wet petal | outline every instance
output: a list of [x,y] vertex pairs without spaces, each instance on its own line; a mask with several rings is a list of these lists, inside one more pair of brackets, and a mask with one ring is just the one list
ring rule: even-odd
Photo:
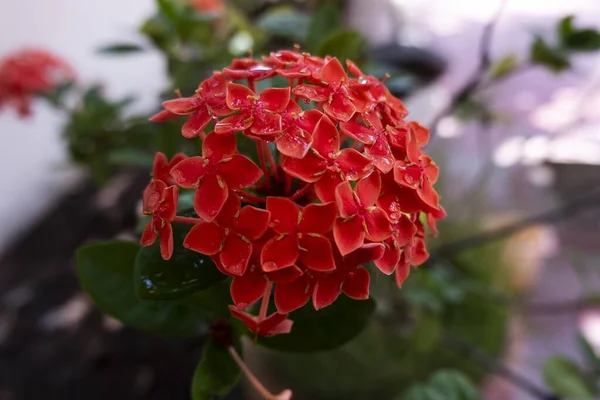
[[313,85],[298,85],[291,90],[296,96],[318,102],[324,102],[329,98],[330,90],[328,87],[321,87]]
[[237,150],[236,145],[236,141],[234,136],[225,136],[214,134],[209,134],[203,142],[202,151],[202,156],[210,161],[210,163],[216,163],[235,154]]
[[409,275],[411,266],[407,263],[400,263],[397,268],[396,271],[395,276],[395,280],[398,287],[400,288]]
[[260,238],[264,234],[268,227],[270,220],[270,212],[266,210],[250,206],[246,206],[240,211],[239,215],[234,222],[233,227],[239,234],[252,241]]
[[317,182],[326,168],[326,162],[323,158],[311,151],[309,151],[304,158],[300,159],[294,158],[286,158],[282,165],[282,167],[286,173],[305,182]]
[[279,152],[289,157],[300,159],[305,157],[311,146],[312,142],[312,136],[304,131],[296,125],[291,125],[284,129],[284,132],[276,141],[277,148]]
[[186,138],[191,138],[198,137],[210,121],[212,117],[211,116],[206,107],[200,107],[196,112],[191,115],[182,127],[182,135]]
[[223,180],[231,190],[241,190],[253,186],[263,175],[262,170],[251,160],[247,157],[239,154],[236,154],[229,158],[222,161],[219,165],[219,174]]
[[323,111],[330,116],[336,120],[343,121],[349,121],[354,115],[356,111],[356,107],[351,101],[347,93],[341,93],[338,91],[331,96],[331,102],[323,104]]
[[247,112],[243,111],[239,113],[225,118],[219,121],[215,126],[215,133],[220,134],[228,134],[234,132],[238,132],[243,131],[249,128],[252,124],[254,120],[251,114]]
[[378,198],[381,191],[381,178],[380,174],[376,170],[372,173],[359,181],[356,186],[356,193],[363,207],[369,207],[375,204]]
[[344,260],[345,265],[349,268],[353,268],[366,263],[376,260],[380,259],[383,255],[385,251],[385,245],[381,243],[367,243],[346,256]]
[[336,160],[336,163],[340,169],[344,173],[346,180],[355,181],[367,175],[372,169],[371,161],[355,149],[347,148],[340,152]]
[[378,242],[386,239],[390,237],[392,233],[391,225],[386,213],[382,209],[377,207],[373,210],[367,213],[364,217],[366,228],[366,238],[371,241]]
[[155,242],[158,235],[154,228],[154,223],[151,219],[145,227],[140,240],[140,245],[145,247],[150,246]]
[[342,65],[338,59],[334,57],[326,63],[323,67],[321,71],[321,79],[329,84],[333,83],[337,83],[339,84],[347,80],[347,75]]
[[302,211],[302,218],[299,225],[299,231],[305,233],[311,233],[324,234],[330,231],[335,221],[337,214],[336,204],[333,202],[322,204],[308,204]]
[[322,236],[316,236],[304,235],[300,240],[300,247],[301,249],[299,257],[300,262],[307,268],[319,272],[327,272],[335,270],[336,266],[333,256],[333,252],[331,244],[329,240]]
[[327,116],[323,116],[317,124],[313,133],[313,147],[322,157],[331,158],[340,150],[340,135],[335,125]]
[[201,222],[194,225],[184,239],[183,246],[194,251],[207,255],[215,255],[220,251],[225,239],[225,234],[224,229],[213,223]]
[[303,270],[296,265],[292,265],[291,267],[284,268],[279,270],[273,271],[267,274],[269,279],[270,280],[275,283],[289,283],[299,278],[304,274]]
[[199,217],[208,222],[214,220],[221,210],[227,199],[229,194],[226,184],[213,175],[209,175],[202,180],[197,189],[194,200],[194,209]]
[[271,272],[294,265],[299,256],[298,241],[297,237],[293,235],[281,235],[283,236],[272,239],[265,244],[261,253],[261,261],[262,267],[265,272]]
[[340,128],[344,134],[348,136],[365,144],[371,144],[375,142],[376,134],[371,128],[363,126],[354,120],[349,121],[340,123]]
[[160,250],[162,258],[168,261],[172,256],[174,248],[173,232],[172,227],[170,223],[165,221],[164,224],[160,230]]
[[315,310],[318,310],[333,304],[341,292],[344,274],[334,272],[330,274],[324,274],[319,277],[315,285],[312,296],[312,300]]
[[339,250],[342,255],[346,255],[359,248],[363,245],[365,237],[364,229],[362,223],[362,219],[357,216],[345,221],[341,218],[336,221],[334,225],[334,239]]
[[247,307],[262,297],[267,287],[268,283],[263,273],[247,270],[245,274],[241,276],[235,276],[232,281],[230,288],[230,293],[233,301],[236,306],[242,309]]
[[386,275],[391,275],[395,270],[400,260],[400,250],[391,240],[385,244],[385,250],[382,257],[379,259],[374,261],[375,266],[383,273]]
[[365,268],[360,267],[354,271],[350,272],[344,281],[342,286],[342,290],[347,296],[357,300],[364,300],[369,298],[369,292],[370,276],[368,272]]
[[271,218],[270,227],[280,234],[295,233],[296,227],[298,224],[300,210],[296,204],[288,198],[278,197],[267,197],[266,204],[266,208],[271,214]]
[[185,98],[178,98],[165,101],[162,105],[165,109],[171,113],[178,115],[186,115],[190,114],[197,108],[200,101],[197,97],[189,97]]
[[219,258],[223,269],[230,275],[239,276],[243,275],[247,268],[250,257],[252,253],[252,244],[245,241],[238,234],[230,234],[226,239],[222,250],[219,255]]
[[350,217],[355,215],[359,213],[359,208],[356,202],[352,188],[349,182],[345,181],[337,185],[335,189],[335,193],[336,203],[341,217],[345,218]]
[[229,309],[232,316],[237,319],[243,322],[247,326],[250,331],[254,333],[258,333],[258,323],[255,316],[253,316],[247,313],[242,311],[233,305],[229,305]]
[[311,294],[311,285],[307,275],[304,275],[290,283],[281,284],[277,284],[275,288],[274,300],[278,311],[281,313],[289,313],[302,307],[309,301]]
[[343,182],[343,180],[339,173],[329,170],[315,183],[315,193],[319,199],[324,203],[331,202],[336,202],[336,197],[335,192],[338,185]]
[[180,187],[189,189],[198,187],[200,180],[206,175],[206,168],[205,159],[202,157],[189,157],[175,165],[170,172],[171,176]]
[[259,98],[252,90],[245,86],[240,84],[232,83],[228,83],[226,90],[226,102],[229,108],[233,110],[237,110],[251,107],[253,103],[254,99]]
[[290,88],[289,87],[285,88],[268,88],[262,91],[260,94],[259,102],[260,106],[270,111],[279,113],[284,111],[287,107],[290,100]]

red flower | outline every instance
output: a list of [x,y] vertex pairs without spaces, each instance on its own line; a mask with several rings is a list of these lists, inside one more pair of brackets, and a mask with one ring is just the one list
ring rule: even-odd
[[164,153],[158,152],[155,156],[152,175],[153,179],[162,181],[167,184],[171,184],[175,182],[174,181],[170,174],[171,169],[177,164],[188,156],[182,153],[178,153],[174,155],[170,162],[167,158]]
[[425,204],[434,209],[439,209],[439,196],[432,186],[437,180],[439,174],[439,170],[430,157],[423,155],[416,157],[409,156],[409,161],[397,160],[394,165],[394,179],[401,186],[415,190],[417,195]]
[[390,217],[392,224],[392,236],[385,241],[385,250],[381,258],[373,262],[381,272],[387,275],[391,275],[399,264],[401,257],[403,248],[412,242],[417,232],[417,228],[411,220],[408,215],[396,213],[397,217],[395,218]]
[[229,78],[236,80],[248,79],[249,82],[259,81],[260,80],[269,78],[275,75],[275,71],[272,67],[260,63],[259,61],[252,58],[246,58],[234,60],[230,66],[223,69],[223,74]]
[[263,336],[273,336],[279,334],[290,333],[294,321],[287,319],[287,314],[281,314],[276,312],[268,316],[263,320],[259,322],[259,318],[244,312],[235,307],[230,305],[229,308],[232,316],[242,321],[252,333]]
[[334,225],[333,233],[336,244],[342,255],[348,254],[362,246],[365,239],[375,242],[383,241],[392,235],[392,229],[389,220],[384,210],[375,205],[381,190],[381,179],[379,173],[375,172],[359,181],[354,192],[349,182],[340,183],[336,188],[336,200],[340,215]]
[[340,124],[341,130],[348,136],[365,144],[365,152],[369,157],[373,163],[381,172],[386,173],[392,169],[394,164],[395,158],[392,153],[388,139],[388,134],[397,135],[397,130],[388,125],[384,128],[379,118],[375,117],[368,118],[362,118],[368,124],[364,127],[355,120],[351,120]]
[[352,96],[351,91],[348,86],[349,79],[343,67],[337,58],[332,58],[323,67],[320,72],[320,78],[324,86],[308,85],[301,85],[297,86],[293,89],[293,93],[300,97],[321,103],[323,103],[323,109],[328,115],[337,120],[344,121],[349,121],[357,110],[357,99]]
[[336,261],[337,269],[329,274],[322,274],[317,277],[312,295],[313,305],[316,310],[323,308],[332,304],[338,297],[341,292],[345,293],[349,297],[358,300],[366,300],[369,296],[369,290],[370,276],[368,270],[361,265],[381,258],[384,252],[384,245],[376,243],[370,243],[362,246],[344,257],[338,252],[336,252]]
[[221,73],[214,73],[213,75],[202,82],[192,97],[172,99],[163,103],[164,110],[153,116],[149,121],[156,122],[161,122],[171,118],[173,116],[190,116],[182,128],[182,135],[187,138],[191,138],[199,136],[203,136],[203,131],[212,118],[226,116],[232,113],[225,101],[225,95],[227,82]]
[[330,271],[335,269],[331,243],[324,235],[331,230],[337,214],[335,203],[317,204],[309,204],[301,211],[297,205],[287,198],[275,197],[268,197],[266,205],[272,217],[270,226],[278,235],[265,244],[261,256],[261,263],[264,271],[269,272],[292,266],[299,260],[305,267],[314,271]]
[[340,136],[335,126],[327,116],[323,116],[315,128],[313,135],[313,142],[311,151],[302,159],[289,158],[284,161],[282,167],[288,174],[306,182],[315,183],[315,191],[320,200],[324,202],[335,201],[335,187],[344,180],[357,180],[370,172],[370,161],[355,149],[347,148],[340,151]]
[[158,236],[160,236],[160,244],[161,256],[166,260],[171,258],[173,251],[173,233],[171,223],[175,218],[177,210],[178,192],[176,186],[167,186],[163,181],[153,180],[144,191],[143,202],[143,214],[148,215],[152,217],[151,221],[147,224],[143,232],[140,243],[143,246],[149,246],[153,244]]
[[206,221],[212,221],[217,215],[227,200],[230,190],[239,190],[247,188],[256,183],[262,175],[262,171],[248,158],[242,155],[236,154],[236,142],[234,136],[225,136],[213,134],[209,134],[204,141],[202,149],[202,157],[190,157],[180,162],[172,168],[171,175],[180,187],[187,188],[196,188],[197,190],[194,201],[194,207],[197,214]]
[[184,247],[206,255],[213,256],[218,255],[218,264],[225,273],[239,277],[245,273],[253,250],[252,242],[260,238],[266,232],[271,214],[267,211],[250,206],[241,207],[240,201],[235,194],[230,193],[226,202],[214,222],[200,222],[194,225],[184,240]]
[[295,102],[290,100],[285,110],[281,113],[282,123],[282,131],[275,139],[278,151],[284,155],[295,158],[303,158],[309,150],[312,144],[313,139],[312,134],[317,124],[323,116],[322,112],[315,110],[302,111],[301,107]]
[[281,112],[286,109],[290,100],[290,88],[270,88],[266,89],[258,96],[249,88],[239,84],[229,83],[227,87],[226,103],[231,110],[239,112],[216,123],[215,132],[219,134],[227,134],[233,132],[249,130],[253,135],[273,135],[282,132]]
[[203,13],[218,14],[224,12],[225,6],[222,0],[192,0],[192,5],[198,12]]
[[67,63],[44,50],[26,49],[9,55],[0,62],[0,110],[4,105],[13,106],[21,117],[28,116],[31,112],[32,96],[50,91],[60,84],[75,80],[75,73]]

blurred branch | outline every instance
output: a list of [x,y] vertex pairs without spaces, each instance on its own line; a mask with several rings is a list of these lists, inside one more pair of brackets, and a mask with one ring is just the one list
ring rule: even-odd
[[465,356],[482,365],[490,371],[502,377],[529,394],[536,399],[545,400],[560,400],[561,398],[546,391],[524,377],[516,373],[498,360],[490,357],[477,347],[449,332],[445,332],[443,336],[443,341],[449,348],[457,353]]
[[505,238],[528,227],[541,223],[555,222],[572,217],[590,208],[600,207],[600,189],[594,189],[575,200],[567,202],[556,208],[539,214],[528,217],[509,225],[497,229],[481,232],[438,246],[431,254],[431,261],[428,265],[434,264],[436,259],[449,257],[463,251]]
[[432,138],[436,134],[440,121],[445,117],[453,113],[462,102],[474,93],[480,84],[484,79],[491,64],[490,49],[494,31],[498,21],[508,0],[502,0],[496,12],[492,18],[485,26],[482,33],[479,49],[479,63],[478,67],[471,77],[452,97],[447,105],[434,117],[429,125]]

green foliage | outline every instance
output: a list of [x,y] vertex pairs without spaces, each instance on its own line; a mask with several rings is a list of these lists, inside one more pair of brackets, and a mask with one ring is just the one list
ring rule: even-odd
[[139,245],[131,242],[120,242],[112,241],[92,244],[79,248],[76,255],[78,277],[83,288],[91,298],[96,306],[105,313],[114,317],[126,325],[145,331],[178,336],[195,336],[206,330],[207,321],[205,314],[180,302],[164,302],[144,300],[140,300],[135,293],[133,282],[135,258],[139,250]]
[[431,377],[427,383],[423,384],[417,384],[411,387],[399,400],[479,400],[483,398],[474,385],[465,375],[457,371],[451,370],[443,370],[437,372]]
[[544,66],[555,72],[560,72],[570,67],[570,62],[566,53],[562,49],[551,47],[547,44],[545,40],[540,37],[536,37],[532,45],[530,52],[530,58],[532,63]]
[[129,54],[143,52],[144,48],[138,44],[132,43],[117,43],[113,44],[104,46],[99,49],[99,53],[115,55]]
[[366,47],[366,42],[360,33],[354,30],[344,29],[345,30],[340,30],[331,35],[321,43],[316,53],[321,56],[328,55],[338,57],[342,63],[347,59],[351,59],[355,61],[359,58]]
[[502,78],[514,71],[518,64],[517,58],[513,53],[502,58],[492,65],[490,71],[490,75],[493,79],[497,79]]
[[594,393],[590,388],[587,383],[584,375],[577,365],[567,358],[562,356],[551,356],[545,362],[543,368],[543,376],[546,383],[553,391],[556,395],[568,397],[574,397],[582,399],[592,399],[597,398]]
[[586,363],[586,365],[592,374],[600,379],[600,359],[591,345],[580,332],[577,336],[577,342],[581,354]]
[[234,361],[228,351],[213,340],[208,340],[203,349],[202,358],[195,371],[192,379],[191,396],[192,400],[212,400],[215,396],[222,397],[228,394],[237,383],[241,375],[240,369]]
[[600,50],[600,33],[598,30],[590,28],[579,29],[573,26],[574,16],[567,16],[560,21],[557,29],[561,46],[569,50],[585,52]]
[[302,352],[317,352],[336,348],[341,346],[357,336],[366,326],[372,313],[375,309],[375,302],[371,299],[359,301],[353,300],[345,296],[341,296],[334,304],[318,311],[308,305],[299,310],[292,313],[290,317],[294,322],[292,333],[271,337],[259,338],[259,343],[267,347],[281,351]]
[[259,19],[255,22],[257,27],[265,31],[267,34],[279,37],[287,38],[297,42],[304,42],[307,37],[310,20],[307,14],[300,12],[292,7],[286,6],[279,6],[270,9],[258,18]]
[[310,52],[317,53],[323,43],[341,27],[342,20],[341,11],[336,2],[331,0],[321,2],[318,8],[314,10],[310,22],[306,39],[306,46]]
[[215,266],[213,261],[209,257],[190,250],[183,247],[183,241],[189,230],[189,226],[174,223],[173,227],[174,237],[174,252],[170,260],[164,260],[161,255],[158,241],[150,247],[141,247],[135,260],[134,279],[136,293],[140,299],[161,300],[172,300],[184,297],[196,291],[207,288],[227,278]]

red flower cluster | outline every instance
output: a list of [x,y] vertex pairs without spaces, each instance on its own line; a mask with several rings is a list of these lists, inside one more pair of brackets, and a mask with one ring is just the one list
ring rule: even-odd
[[[185,138],[202,138],[201,156],[188,157],[178,154],[169,163],[162,153],[157,155],[152,182],[144,194],[144,213],[153,216],[142,237],[142,245],[151,245],[159,235],[163,258],[171,257],[173,246],[171,222],[194,224],[183,242],[185,247],[211,257],[220,270],[231,277],[232,315],[245,323],[251,331],[265,336],[289,332],[292,324],[286,315],[311,301],[317,310],[333,303],[341,293],[355,299],[368,299],[370,275],[364,264],[372,262],[386,275],[395,274],[398,287],[407,278],[411,267],[423,263],[428,257],[421,214],[435,233],[435,222],[446,215],[433,188],[439,170],[422,149],[429,139],[428,130],[416,122],[405,122],[406,110],[401,101],[390,94],[381,81],[365,75],[349,60],[346,71],[337,58],[321,58],[294,51],[279,51],[261,59],[239,59],[202,82],[193,96],[166,101],[163,110],[151,119],[158,122],[181,116],[188,117],[181,132]],[[178,189],[195,190],[194,208],[198,218],[176,216]],[[276,77],[288,82],[288,86],[257,90],[255,82]],[[260,310],[256,316],[243,311],[262,298]],[[272,288],[277,312],[267,315]],[[255,161],[250,158],[250,146],[256,149]]]
[[31,114],[31,102],[34,95],[50,91],[62,82],[75,80],[75,74],[69,65],[48,52],[41,50],[22,50],[7,57],[0,61],[0,109],[4,106],[13,106],[22,118]]

